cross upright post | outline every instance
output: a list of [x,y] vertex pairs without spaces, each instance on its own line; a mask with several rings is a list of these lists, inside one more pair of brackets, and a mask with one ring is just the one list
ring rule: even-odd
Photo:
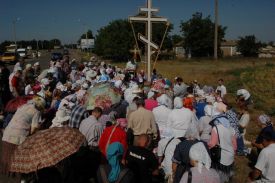
[[165,22],[169,21],[165,18],[157,17],[152,17],[152,13],[154,12],[158,12],[159,10],[155,8],[152,8],[152,0],[147,0],[147,7],[145,8],[140,8],[140,12],[142,12],[146,13],[146,17],[140,16],[129,17],[129,20],[132,21],[141,22],[145,22],[147,26],[146,35],[147,33],[146,37],[140,34],[139,34],[138,38],[146,45],[147,49],[147,75],[148,81],[151,81],[151,47],[157,49],[159,48],[156,44],[152,42],[152,23],[157,22]]

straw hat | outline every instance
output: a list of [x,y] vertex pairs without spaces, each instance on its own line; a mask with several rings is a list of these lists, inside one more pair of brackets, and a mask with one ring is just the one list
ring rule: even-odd
[[36,108],[39,110],[44,110],[46,105],[46,100],[45,102],[44,98],[37,96],[32,99]]
[[25,68],[27,69],[32,67],[32,65],[31,64],[27,64]]
[[33,65],[35,66],[39,66],[40,65],[39,62],[37,62]]
[[88,111],[94,110],[95,107],[91,105],[88,105],[86,108],[87,112]]
[[95,70],[91,70],[86,73],[87,78],[93,78],[97,76],[97,72],[93,71]]
[[52,120],[52,123],[61,123],[69,120],[70,118],[69,114],[68,116],[65,110],[61,109],[57,111],[56,114],[55,118]]

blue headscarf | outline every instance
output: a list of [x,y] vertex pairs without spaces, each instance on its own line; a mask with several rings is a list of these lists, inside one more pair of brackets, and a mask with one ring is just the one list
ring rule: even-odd
[[220,124],[224,126],[226,128],[230,128],[230,123],[226,115],[225,114],[221,114],[216,116],[215,115],[214,124],[216,125]]
[[119,156],[122,156],[123,154],[123,148],[122,144],[118,142],[113,142],[115,143],[110,144],[108,148],[107,147],[107,152],[106,156],[110,166],[111,166],[111,170],[108,176],[108,180],[111,182],[115,182],[118,179],[120,171],[120,161]]

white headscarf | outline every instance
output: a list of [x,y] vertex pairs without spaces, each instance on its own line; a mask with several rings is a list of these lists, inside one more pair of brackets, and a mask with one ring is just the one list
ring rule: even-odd
[[165,128],[162,132],[161,136],[164,138],[172,139],[170,138],[174,137],[173,131],[169,128]]
[[154,92],[153,91],[149,91],[147,98],[149,99],[153,97],[154,96]]
[[179,109],[183,107],[183,102],[181,98],[180,97],[176,97],[174,100],[174,109]]
[[213,106],[211,105],[206,105],[204,108],[204,110],[205,116],[209,116],[212,117],[213,110]]
[[272,125],[271,119],[268,115],[264,114],[263,114],[259,116],[258,119],[259,120],[261,124],[268,125]]
[[167,95],[166,94],[162,94],[161,96],[157,98],[157,101],[159,105],[163,105],[167,107],[169,106],[169,99]]
[[251,96],[249,92],[245,89],[240,89],[238,90],[237,91],[237,96],[245,97],[243,98],[246,100],[248,100],[250,97]]
[[187,128],[185,135],[183,136],[187,139],[196,139],[200,140],[200,138],[199,131],[197,125],[193,122],[192,121],[189,125],[188,130]]
[[191,147],[189,152],[189,156],[191,160],[198,161],[198,167],[197,167],[200,174],[202,171],[202,167],[205,166],[207,170],[209,170],[211,166],[211,159],[203,143],[202,142],[198,142]]

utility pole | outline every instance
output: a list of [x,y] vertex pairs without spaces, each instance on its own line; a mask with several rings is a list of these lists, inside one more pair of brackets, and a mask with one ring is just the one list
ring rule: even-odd
[[84,29],[86,33],[86,41],[88,38],[88,34],[87,36],[88,30],[87,26],[88,27],[85,23],[84,25]]
[[38,52],[39,48],[39,43],[37,39],[37,47],[36,49]]
[[14,38],[14,40],[15,46],[17,44],[16,39],[16,30],[15,25],[16,21],[15,20],[11,23],[13,23],[13,32],[14,36],[13,34]]
[[16,50],[17,49],[17,45],[16,32],[16,22],[21,20],[20,19],[18,16],[17,18],[12,21],[13,27],[13,32],[14,42],[16,46]]
[[215,29],[214,44],[214,59],[217,60],[218,58],[218,53],[217,55],[218,49],[218,0],[215,0]]

